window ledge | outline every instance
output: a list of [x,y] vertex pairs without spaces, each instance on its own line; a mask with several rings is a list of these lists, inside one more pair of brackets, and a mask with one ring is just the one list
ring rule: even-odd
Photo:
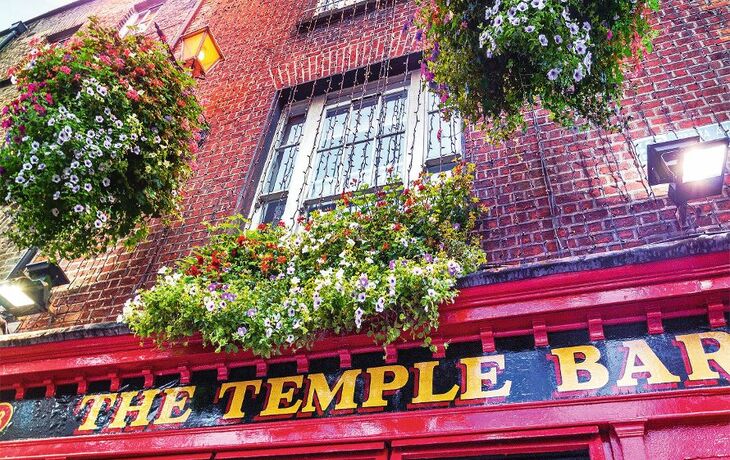
[[317,7],[307,9],[304,13],[305,18],[298,22],[297,28],[300,33],[306,33],[318,28],[344,21],[346,19],[353,18],[399,2],[404,2],[407,0],[364,0],[356,3],[316,13]]

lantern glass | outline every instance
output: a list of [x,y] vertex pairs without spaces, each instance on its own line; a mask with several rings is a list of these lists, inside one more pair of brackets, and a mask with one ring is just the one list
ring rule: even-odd
[[182,59],[186,64],[193,63],[194,60],[205,73],[223,58],[220,51],[212,35],[209,30],[206,28],[183,37]]

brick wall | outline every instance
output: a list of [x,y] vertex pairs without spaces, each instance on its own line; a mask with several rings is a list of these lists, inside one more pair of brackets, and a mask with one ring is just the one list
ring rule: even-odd
[[[666,1],[654,21],[661,32],[654,52],[629,75],[624,114],[629,121],[629,130],[613,134],[598,130],[574,132],[553,126],[542,111],[526,114],[533,127],[502,146],[487,146],[479,133],[468,132],[466,157],[478,165],[477,192],[491,210],[480,222],[490,263],[517,264],[615,250],[706,231],[727,230],[730,225],[730,175],[726,180],[723,196],[691,203],[688,221],[682,225],[664,190],[648,188],[637,144],[682,130],[730,121],[730,42],[722,29],[730,20],[730,11],[720,1]],[[249,167],[261,161],[263,138],[270,123],[269,114],[277,90],[406,54],[415,49],[410,35],[402,34],[402,25],[414,10],[412,1],[386,2],[358,16],[334,17],[315,27],[298,27],[316,0],[299,1],[291,0],[205,0],[188,31],[207,24],[217,39],[225,59],[200,82],[199,93],[212,129],[195,165],[195,173],[187,188],[183,220],[168,228],[155,227],[149,240],[130,253],[119,248],[99,258],[64,263],[72,285],[54,292],[52,309],[55,314],[24,318],[21,330],[114,320],[124,302],[136,288],[152,281],[158,266],[172,261],[204,240],[203,221],[214,221],[249,206],[242,198],[251,181],[247,176]],[[169,0],[157,16],[170,38],[195,1]],[[112,23],[129,10],[133,2],[98,0],[73,10],[80,17],[99,10]],[[33,30],[51,29],[56,20],[49,18],[44,25],[35,23]],[[0,63],[7,56],[0,51]]]

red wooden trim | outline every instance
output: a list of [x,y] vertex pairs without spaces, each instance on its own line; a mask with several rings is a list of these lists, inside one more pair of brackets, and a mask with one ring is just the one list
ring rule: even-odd
[[391,443],[391,447],[398,447],[419,446],[449,443],[456,443],[483,442],[516,439],[530,439],[552,437],[571,437],[592,435],[599,434],[599,427],[594,425],[590,426],[581,426],[536,430],[519,430],[507,432],[473,434],[450,436],[431,437],[426,439],[417,439],[395,440]]
[[424,440],[438,436],[452,436],[532,430],[550,430],[591,425],[608,428],[609,424],[647,420],[650,424],[654,419],[682,423],[714,420],[730,418],[730,387],[707,389],[681,390],[675,392],[602,398],[586,398],[566,401],[492,406],[460,407],[409,412],[287,421],[202,428],[179,429],[1,442],[0,449],[5,459],[22,458],[26,459],[45,458],[50,454],[90,459],[105,458],[108,451],[126,455],[138,455],[153,451],[160,454],[200,453],[220,450],[278,448],[310,446],[323,443],[377,442],[395,439],[415,439]]
[[[539,335],[538,345],[544,342],[546,332],[592,328],[591,339],[598,340],[602,332],[595,320],[600,319],[600,326],[647,321],[647,308],[658,311],[664,319],[694,315],[708,315],[708,305],[712,305],[712,319],[719,325],[718,319],[729,307],[722,302],[730,295],[730,262],[725,254],[712,254],[632,266],[547,276],[539,278],[464,289],[454,305],[444,306],[439,338],[452,343],[469,340],[481,340],[484,351],[494,351],[494,338],[535,333]],[[82,373],[90,381],[103,379],[112,374],[112,392],[118,387],[118,376],[142,375],[144,368],[155,374],[180,372],[181,365],[191,370],[218,369],[220,380],[227,380],[228,368],[255,364],[259,376],[265,375],[268,363],[298,360],[296,356],[286,355],[265,361],[243,352],[235,354],[215,354],[202,346],[199,339],[192,338],[188,347],[178,346],[158,349],[148,340],[141,346],[138,338],[128,335],[63,341],[62,348],[56,342],[3,349],[0,365],[0,388],[11,388],[18,384],[30,386],[52,378],[57,381],[72,380]],[[308,357],[339,357],[342,367],[351,367],[350,354],[383,350],[364,335],[328,337],[315,343]],[[386,354],[390,362],[396,358],[398,349],[419,346],[414,341],[389,347]],[[540,321],[532,323],[538,313]],[[656,330],[656,314],[652,320]]]
[[727,324],[724,313],[725,308],[722,302],[715,302],[708,305],[708,316],[710,325],[712,328],[716,328],[723,327]]
[[372,442],[368,443],[332,444],[328,443],[323,445],[302,447],[288,447],[269,449],[250,449],[216,453],[215,460],[224,460],[240,458],[241,456],[254,457],[290,456],[333,453],[338,454],[344,454],[342,458],[352,458],[345,453],[353,453],[360,455],[368,451],[380,451],[385,449],[385,443],[381,442]]
[[[509,444],[462,446],[448,445],[428,448],[424,447],[416,447],[406,451],[396,450],[390,460],[415,460],[453,457],[458,456],[529,454],[586,450],[590,453],[597,450],[591,446],[602,444],[598,435],[591,438],[583,440],[571,438],[526,442],[513,442]],[[591,456],[591,460],[604,459],[601,455]]]
[[648,459],[644,437],[646,432],[645,421],[628,421],[630,422],[616,423],[611,425],[619,441],[624,458],[628,458],[638,460],[644,460]]

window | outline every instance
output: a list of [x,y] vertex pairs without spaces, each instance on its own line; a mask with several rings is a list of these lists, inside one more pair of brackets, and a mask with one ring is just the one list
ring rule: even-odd
[[336,11],[346,7],[355,5],[365,0],[318,0],[315,14],[320,14],[322,13]]
[[[131,32],[138,33],[143,33],[151,26],[156,15],[163,3],[157,3],[150,6],[135,6],[134,11],[129,17],[121,28],[120,27],[119,36],[123,38]],[[140,5],[147,5],[148,2],[146,2]]]
[[77,25],[60,31],[49,35],[46,37],[46,41],[50,44],[64,45],[81,27],[82,23]]
[[386,85],[376,81],[364,86],[314,97],[310,100],[291,105],[283,110],[263,172],[252,217],[255,222],[275,222],[281,220],[291,224],[298,214],[316,209],[329,209],[342,192],[356,189],[366,184],[371,187],[381,186],[394,176],[411,182],[424,170],[431,172],[447,171],[454,166],[461,151],[461,121],[455,117],[447,121],[441,117],[435,97],[422,88],[420,77],[416,72],[397,78],[398,82]]

